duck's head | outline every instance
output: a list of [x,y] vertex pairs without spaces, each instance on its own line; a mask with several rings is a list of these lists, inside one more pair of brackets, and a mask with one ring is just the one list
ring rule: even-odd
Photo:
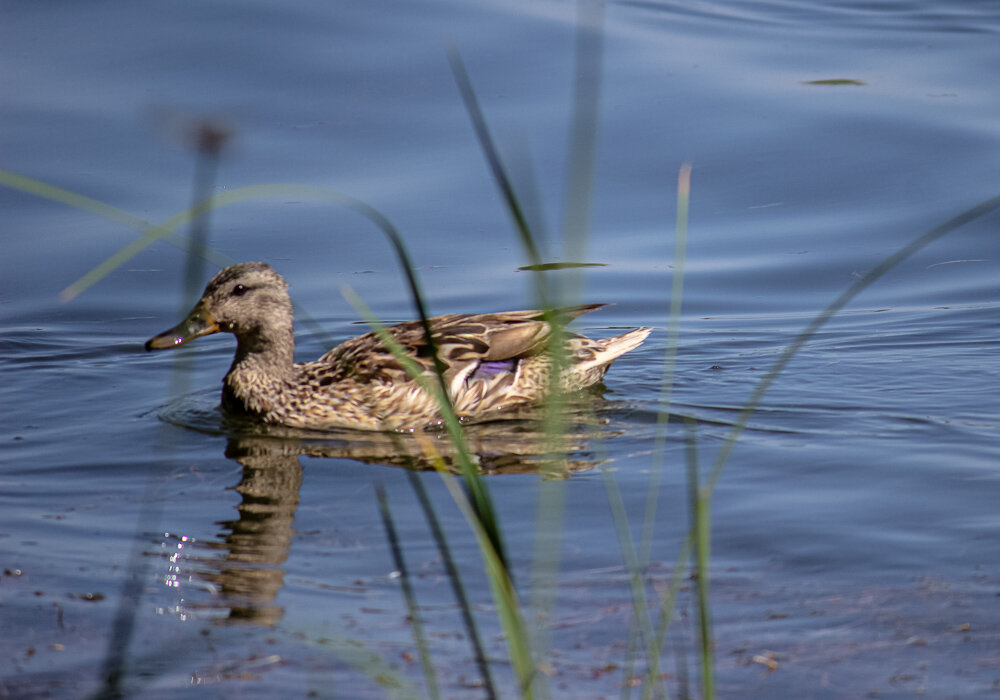
[[214,276],[207,285],[202,296],[188,315],[180,324],[150,339],[145,345],[146,350],[174,348],[198,337],[220,332],[233,333],[243,343],[265,342],[275,333],[291,333],[292,321],[292,308],[285,279],[264,262],[246,262],[227,267]]

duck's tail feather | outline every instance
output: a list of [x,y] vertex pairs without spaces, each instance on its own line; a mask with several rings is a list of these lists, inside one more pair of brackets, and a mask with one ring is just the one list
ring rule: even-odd
[[579,337],[570,341],[571,360],[567,371],[563,378],[563,386],[568,390],[580,389],[602,380],[609,367],[618,357],[638,347],[650,333],[652,329],[648,327],[640,327],[618,336],[597,340]]
[[621,335],[596,341],[600,348],[594,355],[593,364],[598,365],[608,365],[622,355],[637,348],[648,336],[653,329],[650,327],[639,327]]

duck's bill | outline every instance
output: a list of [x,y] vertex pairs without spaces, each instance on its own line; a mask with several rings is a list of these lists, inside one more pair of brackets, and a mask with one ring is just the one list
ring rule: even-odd
[[198,303],[185,320],[173,328],[157,335],[146,342],[145,347],[146,351],[174,348],[196,338],[220,332],[219,326],[202,304]]

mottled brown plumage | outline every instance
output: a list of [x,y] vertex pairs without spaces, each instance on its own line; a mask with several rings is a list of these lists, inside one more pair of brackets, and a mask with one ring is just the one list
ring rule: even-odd
[[[342,343],[314,362],[294,363],[293,311],[285,280],[266,263],[250,262],[229,266],[214,277],[187,318],[176,327],[147,341],[146,350],[174,347],[195,338],[217,332],[231,332],[238,338],[234,361],[224,379],[223,405],[229,410],[251,414],[268,423],[308,428],[349,428],[375,430],[413,429],[440,421],[436,401],[419,386],[373,332]],[[546,394],[551,364],[546,349],[552,332],[541,311],[517,311],[491,314],[450,314],[429,319],[443,365],[448,392],[458,414],[467,419],[490,419],[507,407],[540,402]],[[651,329],[638,328],[616,337],[598,340],[566,333],[567,366],[561,375],[564,390],[577,390],[600,381],[614,359],[640,345]],[[433,361],[421,322],[407,322],[387,329],[429,377],[433,377]],[[568,320],[603,306],[596,304],[559,309],[560,318]]]

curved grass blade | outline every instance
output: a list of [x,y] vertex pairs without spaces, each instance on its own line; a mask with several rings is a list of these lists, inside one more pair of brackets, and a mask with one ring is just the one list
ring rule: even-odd
[[[424,390],[433,395],[438,403],[449,437],[459,456],[463,476],[472,496],[471,505],[462,491],[463,502],[467,507],[462,511],[474,529],[501,621],[508,640],[508,650],[522,683],[530,683],[534,669],[528,640],[523,627],[519,607],[510,576],[506,557],[503,552],[499,526],[485,485],[472,463],[460,424],[446,393],[443,377],[439,376],[440,381],[435,383],[428,381],[421,368],[405,351],[352,289],[346,287],[342,290],[345,297],[371,327],[385,347],[390,350],[407,372]],[[446,473],[439,458],[441,476],[449,483],[455,480]],[[484,658],[481,645],[477,645],[480,658]]]
[[[551,363],[549,389],[544,405],[543,430],[546,436],[546,458],[542,471],[551,478],[543,482],[539,491],[538,526],[531,583],[532,606],[540,620],[546,618],[553,607],[556,587],[550,583],[556,579],[559,566],[559,542],[563,518],[565,496],[563,488],[556,481],[560,456],[565,453],[566,405],[561,380],[567,361],[564,343],[565,329],[552,308],[570,302],[560,297],[560,304],[554,304],[544,272],[555,269],[574,268],[584,263],[544,263],[512,184],[494,143],[465,67],[457,50],[453,46],[448,48],[448,58],[459,90],[487,163],[517,231],[530,264],[520,269],[540,272],[534,279],[537,298],[551,329],[549,348]],[[588,0],[584,0],[578,17],[577,86],[577,113],[571,146],[571,158],[583,154],[582,161],[572,162],[567,206],[574,211],[567,220],[567,240],[580,242],[566,244],[582,251],[589,213],[588,201],[576,202],[581,196],[589,200],[593,155],[593,141],[596,134],[597,92],[588,89],[595,86],[601,56],[589,41],[595,35],[600,43],[600,17],[589,16],[584,10],[603,7]],[[576,275],[562,285],[561,291],[579,293],[580,285]],[[548,634],[540,627],[536,632],[541,649],[548,649]],[[538,693],[548,697],[548,686],[539,684]]]
[[[71,299],[156,241],[169,237],[178,229],[189,224],[194,220],[215,209],[250,200],[268,197],[299,197],[349,208],[368,218],[381,228],[387,223],[390,230],[395,231],[385,217],[372,207],[361,201],[340,193],[315,186],[290,183],[275,183],[260,185],[252,185],[215,194],[198,202],[193,206],[174,215],[158,225],[152,226],[136,217],[133,221],[141,221],[145,226],[128,225],[144,231],[144,235],[137,239],[91,270],[64,290],[61,296],[65,299]],[[219,254],[206,249],[196,250],[197,254],[211,258],[217,258]],[[232,259],[223,258],[218,261],[223,265],[232,264]]]
[[[198,256],[221,267],[232,265],[237,261],[211,248],[198,246],[189,238],[175,231],[193,218],[170,219],[163,224],[155,225],[140,217],[106,203],[11,172],[0,170],[0,184],[92,213],[141,232],[144,236],[118,252],[61,292],[60,299],[65,302],[70,301],[154,241],[162,239],[181,249]],[[296,305],[296,317],[309,328],[312,335],[329,347],[334,344],[319,324],[303,309]]]
[[[472,461],[460,422],[448,397],[442,368],[438,368],[437,382],[430,382],[421,368],[406,352],[358,295],[349,286],[344,286],[341,293],[369,325],[386,348],[391,352],[411,377],[428,393],[434,397],[441,412],[441,416],[449,437],[457,452],[461,472],[472,495],[472,500],[483,527],[505,565],[506,561],[499,525],[487,488]],[[424,319],[427,337],[433,341],[426,315]],[[435,345],[431,342],[432,351],[440,365]]]
[[[638,559],[632,538],[625,506],[620,490],[611,470],[603,466],[601,470],[626,573],[628,574],[633,606],[632,620],[638,629],[647,655],[647,668],[654,668],[659,657],[659,647],[651,622],[651,618],[647,603],[644,575]],[[650,672],[649,676],[651,693],[654,687],[666,698],[666,690],[657,674]],[[628,697],[631,686],[626,678],[623,687],[623,698]],[[628,642],[635,649],[635,639]],[[628,666],[633,666],[633,659],[628,659]]]
[[88,197],[10,171],[0,170],[0,183],[9,187],[75,208],[93,213],[131,228],[142,230],[152,226],[149,222],[142,218],[124,210]]
[[711,533],[710,514],[711,492],[700,485],[700,478],[697,453],[696,423],[690,418],[685,418],[686,438],[686,459],[688,471],[690,509],[692,518],[691,531],[694,535],[695,549],[695,566],[700,644],[700,657],[702,672],[702,697],[706,700],[715,700],[715,684],[713,654],[713,643],[711,630],[709,581],[710,573],[710,545]]
[[[515,225],[532,265],[542,265],[542,258],[508,175],[500,159],[474,91],[466,69],[460,55],[454,46],[447,46],[447,56],[460,93],[489,167]],[[540,298],[544,299],[544,295],[540,293]]]
[[[569,139],[564,231],[564,254],[571,260],[585,259],[591,213],[592,193],[595,167],[599,110],[602,82],[604,1],[600,0],[578,0],[575,28],[574,75],[572,121]],[[580,277],[575,275],[565,283],[571,286],[564,295],[570,299],[579,296],[582,287]]]
[[[740,435],[767,391],[798,351],[835,315],[863,291],[896,266],[923,248],[963,226],[1000,209],[1000,195],[995,195],[930,229],[882,260],[865,275],[852,284],[836,298],[805,327],[784,350],[755,388],[730,430],[712,465],[708,478],[700,488],[706,499],[710,498]],[[673,612],[682,581],[684,566],[693,553],[695,532],[690,530],[681,545],[666,594],[661,602],[657,633],[658,644],[662,646]]]
[[[120,258],[115,256],[63,291],[60,296],[63,301],[68,301],[131,257],[154,240],[165,238],[173,244],[185,249],[190,249],[192,245],[188,239],[175,233],[174,229],[178,228],[186,222],[179,222],[168,230],[162,230],[148,221],[127,211],[85,196],[13,172],[0,170],[0,184],[52,201],[92,213],[141,232],[149,233],[156,229],[154,237],[148,239],[144,237],[130,245],[139,246],[134,250],[127,246]],[[210,249],[206,249],[197,252],[212,262],[225,266],[236,262],[229,257]]]
[[[662,476],[679,337],[679,325],[682,306],[690,192],[691,163],[683,163],[678,173],[677,196],[677,210],[675,230],[674,268],[670,301],[667,339],[657,415],[657,419],[649,481],[647,488],[642,531],[637,559],[639,567],[644,568],[650,561],[660,485]],[[650,637],[651,641],[647,646],[647,680],[644,685],[643,698],[649,698],[658,686],[661,650],[665,641],[665,630],[670,621],[661,608],[656,634]],[[677,560],[667,597],[671,602],[671,610],[680,585],[682,573],[687,562],[687,555]]]
[[690,190],[691,163],[683,163],[679,171],[677,190],[677,211],[675,229],[674,261],[666,346],[658,407],[656,431],[652,453],[653,457],[650,473],[639,554],[640,566],[646,566],[650,560],[660,482],[662,475],[667,433],[669,423],[672,391],[675,373],[684,283]]
[[758,384],[737,417],[714,461],[705,486],[711,494],[715,487],[740,435],[767,391],[798,351],[835,315],[863,291],[896,266],[923,248],[959,228],[1000,209],[1000,195],[996,195],[970,208],[927,231],[881,261],[866,274],[855,281],[808,324],[785,349]]

